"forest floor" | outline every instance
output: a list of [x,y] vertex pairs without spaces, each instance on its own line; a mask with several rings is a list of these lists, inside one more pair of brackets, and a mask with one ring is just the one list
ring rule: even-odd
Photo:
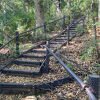
[[[53,91],[48,92],[44,94],[40,94],[35,96],[33,94],[33,97],[37,97],[34,99],[30,99],[24,98],[28,96],[31,94],[24,95],[23,93],[23,95],[19,94],[15,95],[5,95],[1,94],[0,96],[0,100],[87,100],[87,96],[88,97],[84,91],[83,92],[81,88],[76,81],[73,82],[75,83],[68,83],[62,86],[58,87]],[[59,49],[57,53],[63,54],[65,57],[70,58],[78,63],[80,66],[82,68],[90,70],[90,68],[93,64],[94,62],[94,58],[93,60],[90,56],[88,60],[81,60],[81,56],[83,51],[84,51],[85,47],[84,49],[85,44],[89,42],[91,39],[89,34],[84,34],[83,36],[79,36],[75,38],[71,41],[70,42],[69,46],[63,46],[60,50]],[[47,75],[48,74],[45,74],[39,78],[39,81],[45,81],[50,80],[48,81],[59,79],[65,77],[69,75],[59,63],[52,57],[51,56],[50,64],[50,68],[53,69],[53,72],[51,72]],[[71,70],[73,70],[85,83],[87,80],[88,74],[79,70],[77,67],[74,66],[76,65],[71,63],[67,61],[66,61],[62,58],[61,58]],[[32,97],[32,93],[31,95]]]

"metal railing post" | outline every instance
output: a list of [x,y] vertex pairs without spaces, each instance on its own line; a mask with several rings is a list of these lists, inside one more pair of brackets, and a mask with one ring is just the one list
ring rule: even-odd
[[44,28],[45,40],[46,38],[46,22],[44,22]]
[[69,34],[70,30],[69,32],[69,26],[67,26],[67,32],[66,36],[67,40],[67,45],[69,45]]
[[65,14],[63,17],[62,27],[63,31],[65,27]]
[[68,17],[69,21],[68,25],[70,25],[71,21],[70,14]]
[[[45,65],[45,69],[48,74],[49,71],[49,60],[50,56],[49,51],[50,50],[46,49],[46,58]],[[48,40],[46,43],[46,45],[49,49],[50,48],[50,44]]]
[[84,34],[85,23],[84,18],[83,21],[83,32]]
[[18,56],[20,54],[19,49],[19,32],[17,30],[16,35],[16,55]]
[[98,75],[90,75],[89,77],[88,84],[91,88],[93,92],[93,93],[95,96],[97,100],[99,100],[100,92],[100,76]]

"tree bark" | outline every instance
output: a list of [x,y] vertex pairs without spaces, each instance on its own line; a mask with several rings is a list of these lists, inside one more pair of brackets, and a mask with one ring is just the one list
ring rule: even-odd
[[36,27],[39,26],[41,26],[44,22],[44,13],[43,0],[34,0],[35,10],[36,22]]
[[98,7],[98,20],[100,23],[100,0],[99,0]]
[[[1,25],[2,26],[2,30],[4,31],[4,25],[5,27],[4,23],[5,24],[6,15],[5,17],[6,11],[7,7],[6,9],[6,3],[5,2],[1,2],[2,7],[3,11],[3,21]],[[7,42],[8,42],[8,32],[3,32],[2,33],[4,37],[4,41]]]
[[56,16],[58,17],[62,16],[62,13],[60,7],[60,1],[58,0],[53,0],[54,3],[56,7]]
[[96,23],[95,25],[96,21],[94,15],[94,7],[93,9],[94,0],[92,0],[91,7],[91,12],[93,24],[94,36],[94,41],[96,45],[95,44],[96,48],[96,52],[98,61],[100,57],[99,54],[98,43],[96,43],[97,41],[97,36]]

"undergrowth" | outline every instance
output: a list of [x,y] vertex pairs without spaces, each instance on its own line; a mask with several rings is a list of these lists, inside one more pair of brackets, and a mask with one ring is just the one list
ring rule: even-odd
[[93,66],[92,64],[90,68],[89,66],[89,70],[94,74],[100,75],[100,64],[98,63],[97,62],[97,51],[95,50],[97,50],[96,46],[98,41],[95,42],[92,38],[91,40],[90,40],[84,44],[84,46],[82,48],[80,55],[80,59],[81,63],[83,60],[85,62],[91,60],[93,64]]
[[91,40],[87,42],[86,42],[82,48],[81,55],[80,53],[81,58],[81,62],[82,60],[86,60],[85,61],[89,59],[89,57],[90,57],[95,60],[97,55],[96,54],[96,42],[93,41],[95,40]]

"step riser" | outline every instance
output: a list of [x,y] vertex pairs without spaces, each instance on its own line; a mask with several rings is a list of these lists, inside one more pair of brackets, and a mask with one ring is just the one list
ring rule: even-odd
[[31,64],[36,65],[41,65],[42,63],[43,62],[36,61],[32,62],[34,61],[23,61],[16,60],[12,63],[19,65],[21,65],[25,64],[23,65],[28,64],[26,65],[30,64],[29,65]]
[[18,75],[16,74],[21,75],[25,75],[25,76],[29,75],[33,76],[38,75],[40,75],[40,72],[38,71],[26,71],[14,70],[2,70],[3,75],[4,74],[11,75]]
[[63,44],[65,42],[52,42],[49,44]]
[[59,46],[57,45],[52,44],[50,47],[52,47],[50,48],[54,47],[57,48],[55,47],[60,47],[60,44]]
[[[76,34],[78,32],[76,31],[77,32],[72,31],[69,31],[69,34]],[[66,32],[66,36],[67,38],[67,34]]]
[[72,30],[68,31],[71,33],[71,32],[75,32],[74,33],[78,31]]
[[31,50],[31,52],[38,53],[46,53],[46,50]]
[[20,57],[31,58],[45,58],[47,56],[43,56],[33,55],[23,55]]
[[62,37],[67,37],[67,35],[61,35],[63,36],[59,36]]
[[77,29],[75,28],[70,28],[70,30],[74,30],[73,31]]
[[67,38],[56,38],[56,40],[67,40]]
[[72,26],[69,28],[77,28],[77,26]]
[[76,34],[78,32],[70,32],[70,34]]
[[35,64],[31,63],[13,63],[13,64],[25,66],[33,66],[33,67],[37,65],[38,65],[38,66],[42,64],[40,63],[33,63]]
[[64,84],[71,83],[73,83],[74,82],[72,78],[69,77],[61,79],[46,83],[31,84],[9,84],[3,83],[5,84],[0,84],[0,93],[12,93],[12,94],[20,92],[18,93],[28,92],[26,93],[31,93],[31,92],[36,94],[46,92],[50,90],[54,90],[56,87],[61,86]]

